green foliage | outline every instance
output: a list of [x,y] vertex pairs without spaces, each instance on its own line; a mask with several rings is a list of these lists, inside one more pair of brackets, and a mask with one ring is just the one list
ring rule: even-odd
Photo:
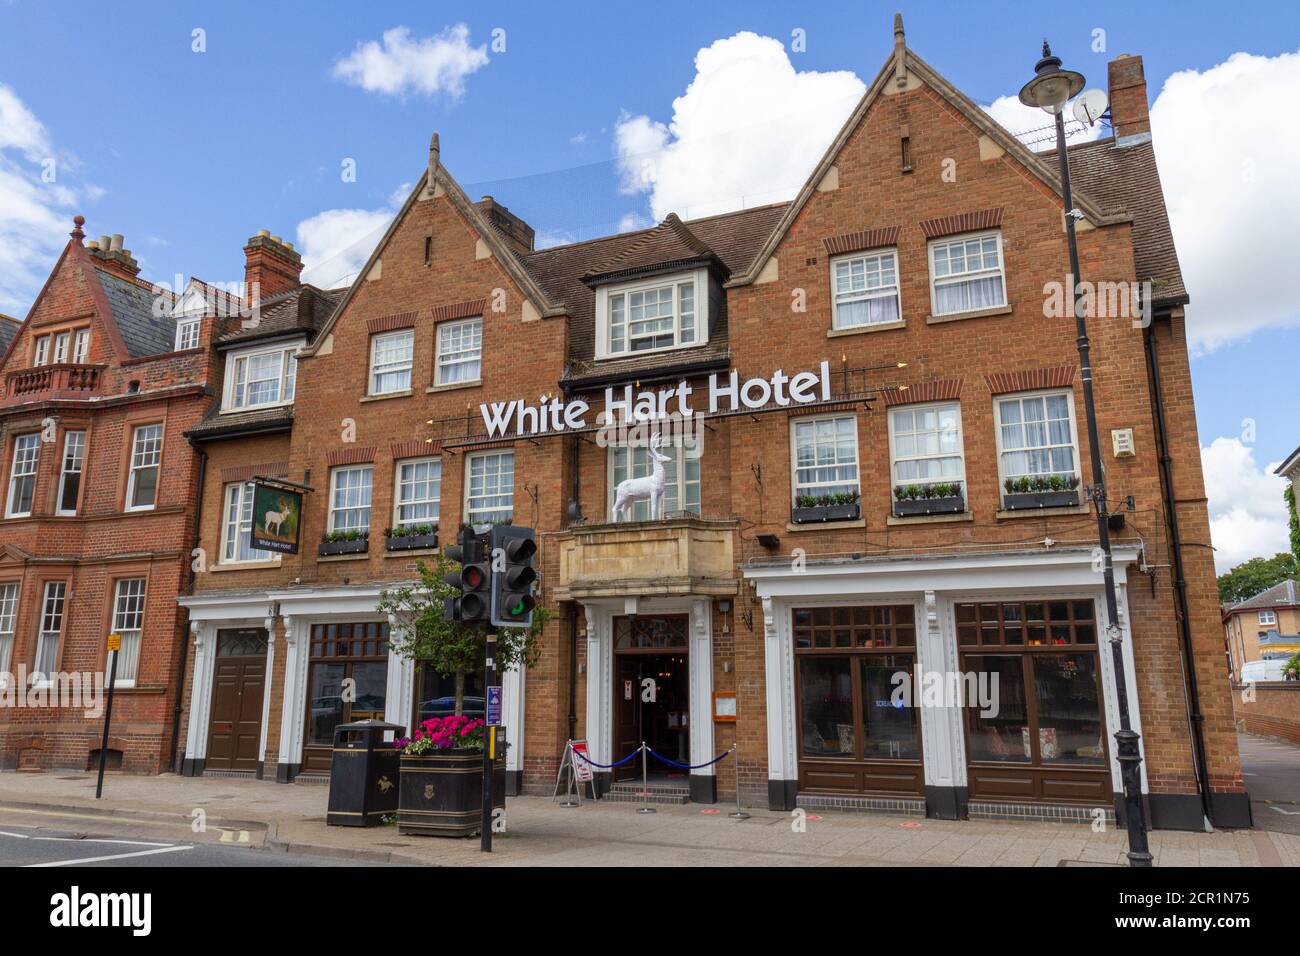
[[[487,636],[483,630],[468,627],[444,617],[444,598],[460,596],[458,590],[444,580],[445,575],[460,570],[460,565],[439,553],[430,565],[422,561],[417,565],[420,578],[419,583],[383,590],[378,606],[379,611],[392,617],[395,622],[390,629],[390,648],[401,656],[424,663],[440,674],[461,676],[484,669]],[[496,648],[497,670],[502,671],[534,666],[540,654],[540,635],[552,613],[540,605],[534,610],[532,627],[528,630],[503,628],[498,632]]]
[[368,532],[353,529],[345,531],[332,531],[328,532],[323,536],[322,541],[326,543],[331,543],[345,541],[355,541],[368,539]]
[[436,523],[421,523],[412,525],[404,525],[385,529],[385,537],[392,538],[401,538],[409,536],[418,536],[435,534],[440,526]]
[[1297,565],[1300,566],[1300,516],[1298,516],[1294,484],[1288,484],[1284,492],[1284,498],[1288,507],[1289,519],[1289,536],[1293,558]]
[[1079,479],[1076,475],[1056,474],[1050,475],[1026,476],[1015,479],[1005,479],[1004,488],[1008,494],[1022,494],[1074,490],[1078,488],[1080,483]]
[[1297,577],[1297,562],[1295,556],[1286,552],[1281,552],[1270,558],[1257,557],[1235,567],[1218,578],[1220,601],[1224,603],[1236,603],[1247,599],[1287,579]]
[[801,494],[796,497],[796,507],[803,508],[826,507],[838,505],[849,505],[859,500],[859,492],[836,492],[821,495]]
[[1289,658],[1284,666],[1283,671],[1284,679],[1291,680],[1300,680],[1300,653],[1296,653]]

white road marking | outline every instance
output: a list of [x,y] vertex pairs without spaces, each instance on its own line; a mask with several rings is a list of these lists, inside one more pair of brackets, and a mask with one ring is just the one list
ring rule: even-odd
[[165,847],[128,853],[77,859],[55,861],[26,865],[31,868],[45,868],[95,863],[181,851],[189,850],[193,847],[186,845]]
[[74,837],[68,838],[45,836],[38,836],[14,833],[6,831],[0,831],[0,836],[7,836],[22,839],[55,842],[100,843],[149,847],[170,847],[175,845],[164,843],[100,838],[80,838]]
[[1275,805],[1270,805],[1270,809],[1274,810],[1285,815],[1291,815],[1300,816],[1300,811],[1287,810]]

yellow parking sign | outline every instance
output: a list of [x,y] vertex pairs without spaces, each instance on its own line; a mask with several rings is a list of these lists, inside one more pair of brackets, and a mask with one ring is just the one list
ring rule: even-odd
[[110,651],[116,652],[120,651],[121,643],[121,636],[117,633],[113,633],[108,636],[107,645],[107,649]]

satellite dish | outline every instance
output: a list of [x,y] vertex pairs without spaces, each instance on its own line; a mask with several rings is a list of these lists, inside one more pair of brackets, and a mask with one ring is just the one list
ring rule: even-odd
[[1093,126],[1105,111],[1108,105],[1107,95],[1103,90],[1094,88],[1086,90],[1075,99],[1073,107],[1073,115],[1076,120],[1088,127]]

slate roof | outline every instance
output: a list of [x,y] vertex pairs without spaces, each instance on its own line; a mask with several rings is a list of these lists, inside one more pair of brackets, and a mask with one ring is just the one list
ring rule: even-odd
[[1261,609],[1300,604],[1300,594],[1298,594],[1297,581],[1293,579],[1287,579],[1260,593],[1239,603],[1230,606],[1227,610],[1228,615],[1242,610]]
[[[1167,306],[1186,304],[1189,299],[1184,283],[1175,247],[1152,142],[1117,147],[1113,137],[1068,147],[1073,185],[1108,211],[1133,216],[1132,232],[1136,277],[1140,281],[1151,281],[1153,304]],[[1039,155],[1054,157],[1055,151]]]
[[21,321],[13,317],[0,313],[0,357],[4,356],[15,337],[21,325]]
[[661,368],[722,365],[730,358],[724,320],[716,320],[709,334],[709,342],[700,348],[594,363],[594,326],[595,292],[593,286],[614,277],[658,271],[666,255],[670,262],[713,263],[726,274],[747,269],[788,205],[783,203],[732,212],[682,223],[675,215],[652,228],[541,250],[519,257],[524,267],[552,301],[566,305],[570,316],[570,370],[568,380],[575,384]]
[[174,351],[176,324],[169,307],[162,316],[154,315],[154,304],[159,294],[171,298],[170,294],[141,281],[133,281],[96,269],[96,274],[103,288],[117,326],[132,359]]
[[262,300],[257,324],[249,326],[245,317],[235,316],[222,320],[221,327],[214,336],[214,343],[220,347],[227,347],[296,332],[305,333],[309,342],[331,316],[346,293],[346,288],[323,290],[311,285],[304,286]]

